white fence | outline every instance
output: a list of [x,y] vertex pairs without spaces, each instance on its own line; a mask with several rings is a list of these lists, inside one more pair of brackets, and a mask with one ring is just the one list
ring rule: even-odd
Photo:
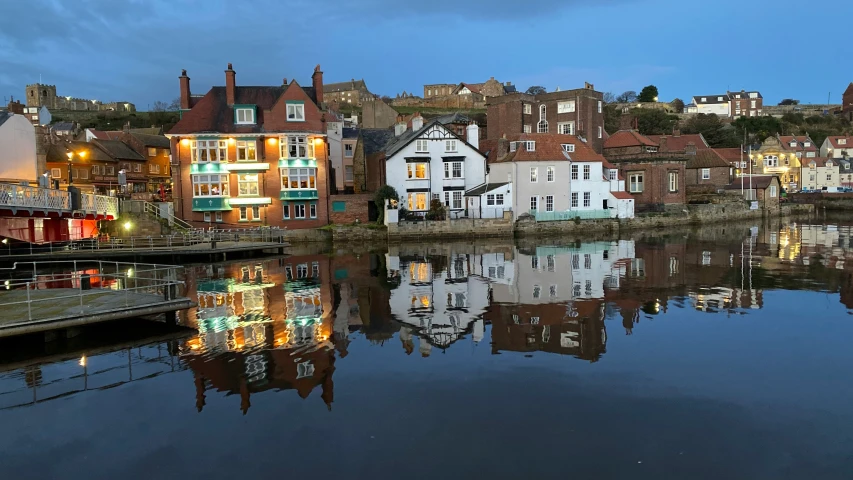
[[[71,195],[68,191],[12,184],[0,184],[0,208],[6,208],[15,211],[19,209],[42,211],[71,212],[72,208]],[[81,210],[88,214],[100,214],[118,218],[119,206],[117,198],[100,195],[81,193]]]

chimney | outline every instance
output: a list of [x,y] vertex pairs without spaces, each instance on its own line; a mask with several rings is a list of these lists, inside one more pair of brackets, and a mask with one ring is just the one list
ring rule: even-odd
[[496,148],[496,153],[494,157],[495,160],[500,160],[504,158],[508,154],[509,148],[509,142],[504,134],[504,136],[498,140]]
[[123,132],[125,133],[129,133],[130,129],[130,123],[128,120],[123,126]]
[[491,78],[490,76],[490,80],[494,80],[496,79],[492,76]]
[[411,120],[412,122],[412,130],[415,131],[420,130],[423,126],[423,117],[419,114],[421,113],[415,113]]
[[675,137],[679,137],[680,135],[680,130],[677,128],[673,128],[673,131],[672,136]]
[[190,87],[190,79],[187,75],[187,71],[184,69],[179,79],[180,85],[180,108],[183,110],[187,110],[191,108],[190,101],[191,96]]
[[667,152],[669,151],[667,143],[667,139],[664,135],[660,138],[659,147],[659,151],[662,152]]
[[288,84],[288,80],[285,76],[282,81],[282,86],[287,86]]
[[401,121],[397,122],[394,127],[395,131],[395,136],[398,137],[405,133],[407,129],[406,123]]
[[619,118],[620,124],[620,130],[633,130],[633,125],[634,117],[628,113],[627,115],[623,115]]
[[226,93],[227,105],[231,106],[235,104],[236,90],[236,73],[233,69],[231,63],[228,63],[227,68],[225,72],[226,76]]
[[317,64],[312,75],[312,83],[315,93],[316,102],[318,106],[324,103],[323,78],[323,73],[320,69],[320,65]]
[[505,82],[505,86],[512,86],[512,83],[508,81],[509,82]]
[[594,85],[590,83],[586,82],[585,83],[585,89],[592,90],[594,90]]
[[472,122],[467,126],[467,130],[466,134],[468,143],[475,148],[479,150],[479,128],[476,122]]

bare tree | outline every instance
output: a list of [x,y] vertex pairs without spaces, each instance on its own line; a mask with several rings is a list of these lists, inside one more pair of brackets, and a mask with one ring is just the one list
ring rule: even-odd
[[607,92],[603,94],[603,99],[604,103],[613,103],[616,101],[616,97],[614,93],[610,92]]
[[181,102],[179,97],[172,100],[167,109],[170,111],[179,111],[180,109]]
[[637,93],[634,91],[627,91],[616,97],[616,103],[633,103],[637,101]]
[[166,111],[170,107],[169,106],[166,102],[160,101],[155,101],[151,107],[151,111],[158,112],[162,112]]

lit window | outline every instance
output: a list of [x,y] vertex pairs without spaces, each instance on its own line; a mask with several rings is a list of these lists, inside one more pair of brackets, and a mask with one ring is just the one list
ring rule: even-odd
[[314,158],[314,148],[313,143],[306,135],[292,135],[280,138],[280,158]]
[[191,157],[195,163],[212,162],[223,162],[227,161],[227,146],[226,141],[210,140],[191,141]]
[[281,190],[311,190],[316,189],[316,168],[280,168],[281,182]]
[[157,150],[158,149],[149,147],[150,148],[147,148],[148,155],[149,157],[153,157],[157,156]]
[[304,104],[287,103],[287,121],[305,121],[305,109]]
[[235,116],[237,124],[255,124],[255,113],[253,108],[236,108]]
[[253,141],[237,141],[236,143],[237,161],[249,161],[253,162],[257,160],[256,149],[256,141],[252,140]]
[[414,180],[425,179],[429,179],[429,172],[428,163],[424,162],[419,162],[415,163],[407,163],[408,175],[408,179]]
[[427,210],[427,193],[408,193],[408,209],[411,211],[423,211]]
[[259,194],[258,173],[253,173],[251,174],[238,174],[238,194],[241,196],[258,196]]
[[229,175],[214,175],[192,175],[193,191],[195,197],[212,196],[229,196]]
[[530,170],[530,183],[537,183],[538,181],[538,168],[536,167],[531,167]]

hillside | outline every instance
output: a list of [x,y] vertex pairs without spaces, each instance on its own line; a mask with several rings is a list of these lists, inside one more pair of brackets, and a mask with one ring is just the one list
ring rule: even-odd
[[52,116],[52,123],[67,122],[78,122],[82,128],[94,128],[100,130],[119,130],[129,122],[131,128],[140,128],[163,125],[164,131],[168,131],[180,119],[180,112],[170,111],[123,113],[115,112],[96,112],[84,111],[56,110],[51,112]]

